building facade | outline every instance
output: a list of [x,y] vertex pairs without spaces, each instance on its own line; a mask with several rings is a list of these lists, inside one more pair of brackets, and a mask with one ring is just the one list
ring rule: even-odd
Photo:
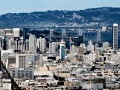
[[114,50],[118,49],[118,24],[113,24],[113,48]]
[[63,60],[61,61],[65,60],[65,42],[62,40],[60,43],[60,60]]

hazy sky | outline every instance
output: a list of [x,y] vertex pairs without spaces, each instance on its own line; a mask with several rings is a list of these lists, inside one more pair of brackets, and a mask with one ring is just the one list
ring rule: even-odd
[[78,10],[90,8],[103,7],[120,7],[120,0],[0,0],[0,14],[8,13],[21,12],[25,12],[40,11],[55,10]]

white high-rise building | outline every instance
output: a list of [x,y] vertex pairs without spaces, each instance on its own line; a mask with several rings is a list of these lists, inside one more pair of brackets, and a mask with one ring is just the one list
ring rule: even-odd
[[52,42],[50,42],[49,45],[49,53],[52,53]]
[[65,42],[62,40],[60,43],[60,60],[63,60],[61,61],[65,60]]
[[47,39],[43,38],[42,39],[41,45],[42,45],[41,49],[44,54],[46,47],[46,40]]
[[13,36],[16,37],[20,37],[20,28],[13,28]]
[[96,58],[96,54],[93,50],[92,52],[88,54],[88,60],[93,61],[94,62]]
[[72,57],[76,56],[77,52],[77,48],[78,49],[75,45],[72,45],[70,49],[70,57]]
[[41,38],[41,37],[37,39],[37,45],[38,51],[45,52],[46,46],[46,39],[45,38]]
[[89,41],[88,42],[87,51],[94,51],[94,45],[93,45],[91,40]]
[[49,42],[49,53],[56,53],[56,43],[55,42],[51,42],[50,44]]
[[109,49],[109,42],[103,42],[103,45],[102,46],[104,50]]
[[29,39],[29,51],[32,52],[36,52],[37,48],[36,42],[36,38],[35,35],[30,34]]
[[56,43],[54,42],[52,42],[52,53],[56,53]]
[[42,38],[41,37],[37,39],[37,45],[38,51],[41,51],[42,46],[41,48],[42,45],[41,41],[42,43]]
[[118,24],[113,24],[113,49],[116,50],[118,49]]
[[19,42],[18,43],[18,50],[25,51],[25,47],[23,43],[23,37],[21,37]]

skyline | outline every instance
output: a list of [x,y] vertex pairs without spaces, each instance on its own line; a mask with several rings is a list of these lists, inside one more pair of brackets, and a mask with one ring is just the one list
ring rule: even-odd
[[1,0],[0,3],[0,90],[93,90],[103,90],[120,89],[120,27],[120,0],[33,0]]
[[[70,0],[35,0],[34,2],[31,0],[17,0],[17,2],[14,0],[9,0],[11,1],[5,0],[4,1],[0,1],[0,9],[1,7],[0,15],[2,14],[11,13],[15,13],[30,12],[41,11],[56,10],[82,10],[90,8],[106,7],[119,7],[120,5],[120,1],[118,0],[110,1],[112,0],[91,0],[91,2],[88,1],[90,0],[83,0],[85,1],[79,0],[74,0],[76,1]],[[88,2],[90,3],[87,3]]]

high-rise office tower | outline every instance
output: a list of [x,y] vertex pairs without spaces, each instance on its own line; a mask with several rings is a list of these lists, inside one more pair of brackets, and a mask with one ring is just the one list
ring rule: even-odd
[[24,27],[26,28],[23,28],[23,33],[22,31],[23,35],[23,41],[25,42],[26,39],[29,39],[29,31],[30,31],[28,27]]
[[16,54],[16,68],[28,68],[28,60],[26,54]]
[[65,60],[65,42],[62,40],[60,43],[60,60],[63,60],[61,61]]
[[52,42],[52,53],[56,53],[56,43],[54,42]]
[[13,36],[16,37],[20,37],[20,28],[13,28]]
[[113,24],[113,49],[116,50],[118,49],[118,24]]
[[7,50],[9,48],[8,39],[8,37],[7,39],[5,35],[3,43],[3,50]]
[[74,37],[73,40],[75,46],[78,46],[78,37]]
[[10,41],[10,42],[14,44],[12,45],[9,46],[12,47],[13,46],[15,51],[24,51],[25,49],[23,42],[23,37],[15,37],[14,40],[14,42]]
[[18,50],[18,45],[19,47],[18,43],[20,42],[20,37],[15,37],[14,40],[14,44],[15,48],[13,49]]
[[89,41],[88,42],[87,51],[94,51],[94,46],[91,40]]
[[36,52],[37,49],[36,44],[36,39],[35,35],[30,34],[29,39],[29,51],[32,52]]
[[83,44],[83,36],[79,36],[78,39],[78,45],[79,47],[82,42]]
[[50,42],[49,45],[49,53],[56,53],[56,43],[54,42]]
[[104,50],[109,49],[109,42],[103,42],[102,46]]
[[83,44],[83,32],[80,28],[79,30],[79,34],[78,39],[78,45],[79,47],[82,42]]
[[52,42],[50,42],[49,45],[49,53],[52,53]]
[[37,51],[40,52],[41,50],[41,40],[42,38],[41,37],[37,39]]
[[44,53],[46,48],[46,39],[45,38],[41,38],[41,37],[37,39],[37,50]]
[[41,41],[42,44],[40,45],[42,45],[41,49],[44,54],[46,47],[46,39],[44,38],[42,38],[42,43]]
[[79,37],[74,37],[73,40],[75,46],[80,46],[81,43],[83,43],[83,36],[77,36]]
[[8,66],[11,64],[16,64],[16,55],[14,54],[9,54],[8,57]]
[[75,56],[76,48],[76,46],[74,45],[72,45],[70,51],[70,55],[71,57]]
[[25,47],[23,43],[23,37],[21,37],[19,42],[18,43],[18,50],[25,51]]
[[25,46],[25,50],[27,50],[28,52],[29,48],[29,39],[27,39],[26,42]]

